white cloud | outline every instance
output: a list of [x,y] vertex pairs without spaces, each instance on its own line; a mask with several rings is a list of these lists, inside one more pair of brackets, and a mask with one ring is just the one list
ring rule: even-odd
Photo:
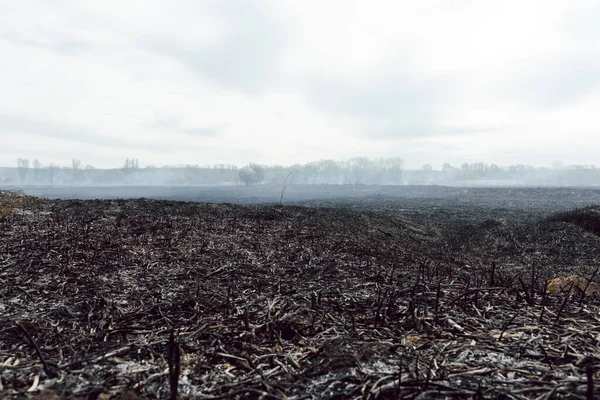
[[0,165],[14,165],[17,156],[68,164],[74,156],[99,167],[111,167],[134,155],[145,164],[200,164],[257,162],[287,164],[323,158],[401,156],[411,166],[482,160],[501,164],[516,163],[548,164],[557,158],[569,163],[593,163],[600,146],[599,123],[595,115],[599,105],[600,69],[600,7],[593,1],[449,1],[398,2],[381,0],[365,1],[268,0],[92,1],[61,0],[20,2],[0,1],[0,142]]

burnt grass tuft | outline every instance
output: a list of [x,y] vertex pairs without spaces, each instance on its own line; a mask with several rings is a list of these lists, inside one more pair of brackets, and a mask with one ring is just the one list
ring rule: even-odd
[[600,235],[600,205],[591,205],[583,208],[578,208],[574,210],[558,213],[549,217],[549,221],[570,223],[580,227],[585,230],[595,234],[596,235]]
[[590,207],[547,217],[547,210],[532,205],[524,212],[462,203],[410,202],[399,199],[370,199],[353,208],[346,203],[297,206],[212,204],[150,200],[43,200],[5,193],[0,202],[0,261],[0,398],[134,399],[139,398],[262,398],[266,399],[343,398],[380,399],[453,398],[591,398],[600,396],[600,389],[587,381],[596,371],[586,356],[598,354],[600,300],[592,297],[547,296],[545,281],[570,273],[593,278],[600,254],[596,208]]

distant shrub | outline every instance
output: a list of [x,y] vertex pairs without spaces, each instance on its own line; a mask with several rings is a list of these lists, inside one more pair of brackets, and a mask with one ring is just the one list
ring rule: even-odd
[[258,184],[264,181],[265,177],[265,168],[262,166],[251,162],[248,166],[242,168],[238,171],[238,175],[241,180],[245,185],[249,185]]

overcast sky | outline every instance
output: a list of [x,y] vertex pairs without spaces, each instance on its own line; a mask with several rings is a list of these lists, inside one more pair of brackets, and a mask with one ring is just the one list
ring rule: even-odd
[[128,157],[138,157],[140,165],[236,163],[292,164],[327,158],[399,156],[411,167],[480,161],[505,165],[519,163],[549,166],[555,159],[570,164],[600,164],[600,3],[596,0],[527,1],[457,0],[436,1],[260,0],[79,0],[27,1],[0,0],[0,166],[16,166],[16,157],[37,158],[44,163],[69,164],[73,157],[97,167],[117,167]]

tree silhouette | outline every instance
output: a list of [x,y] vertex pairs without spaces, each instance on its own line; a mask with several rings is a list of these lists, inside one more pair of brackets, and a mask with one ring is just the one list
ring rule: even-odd
[[29,160],[20,158],[17,161],[18,171],[20,179],[21,184],[23,184],[29,169]]

